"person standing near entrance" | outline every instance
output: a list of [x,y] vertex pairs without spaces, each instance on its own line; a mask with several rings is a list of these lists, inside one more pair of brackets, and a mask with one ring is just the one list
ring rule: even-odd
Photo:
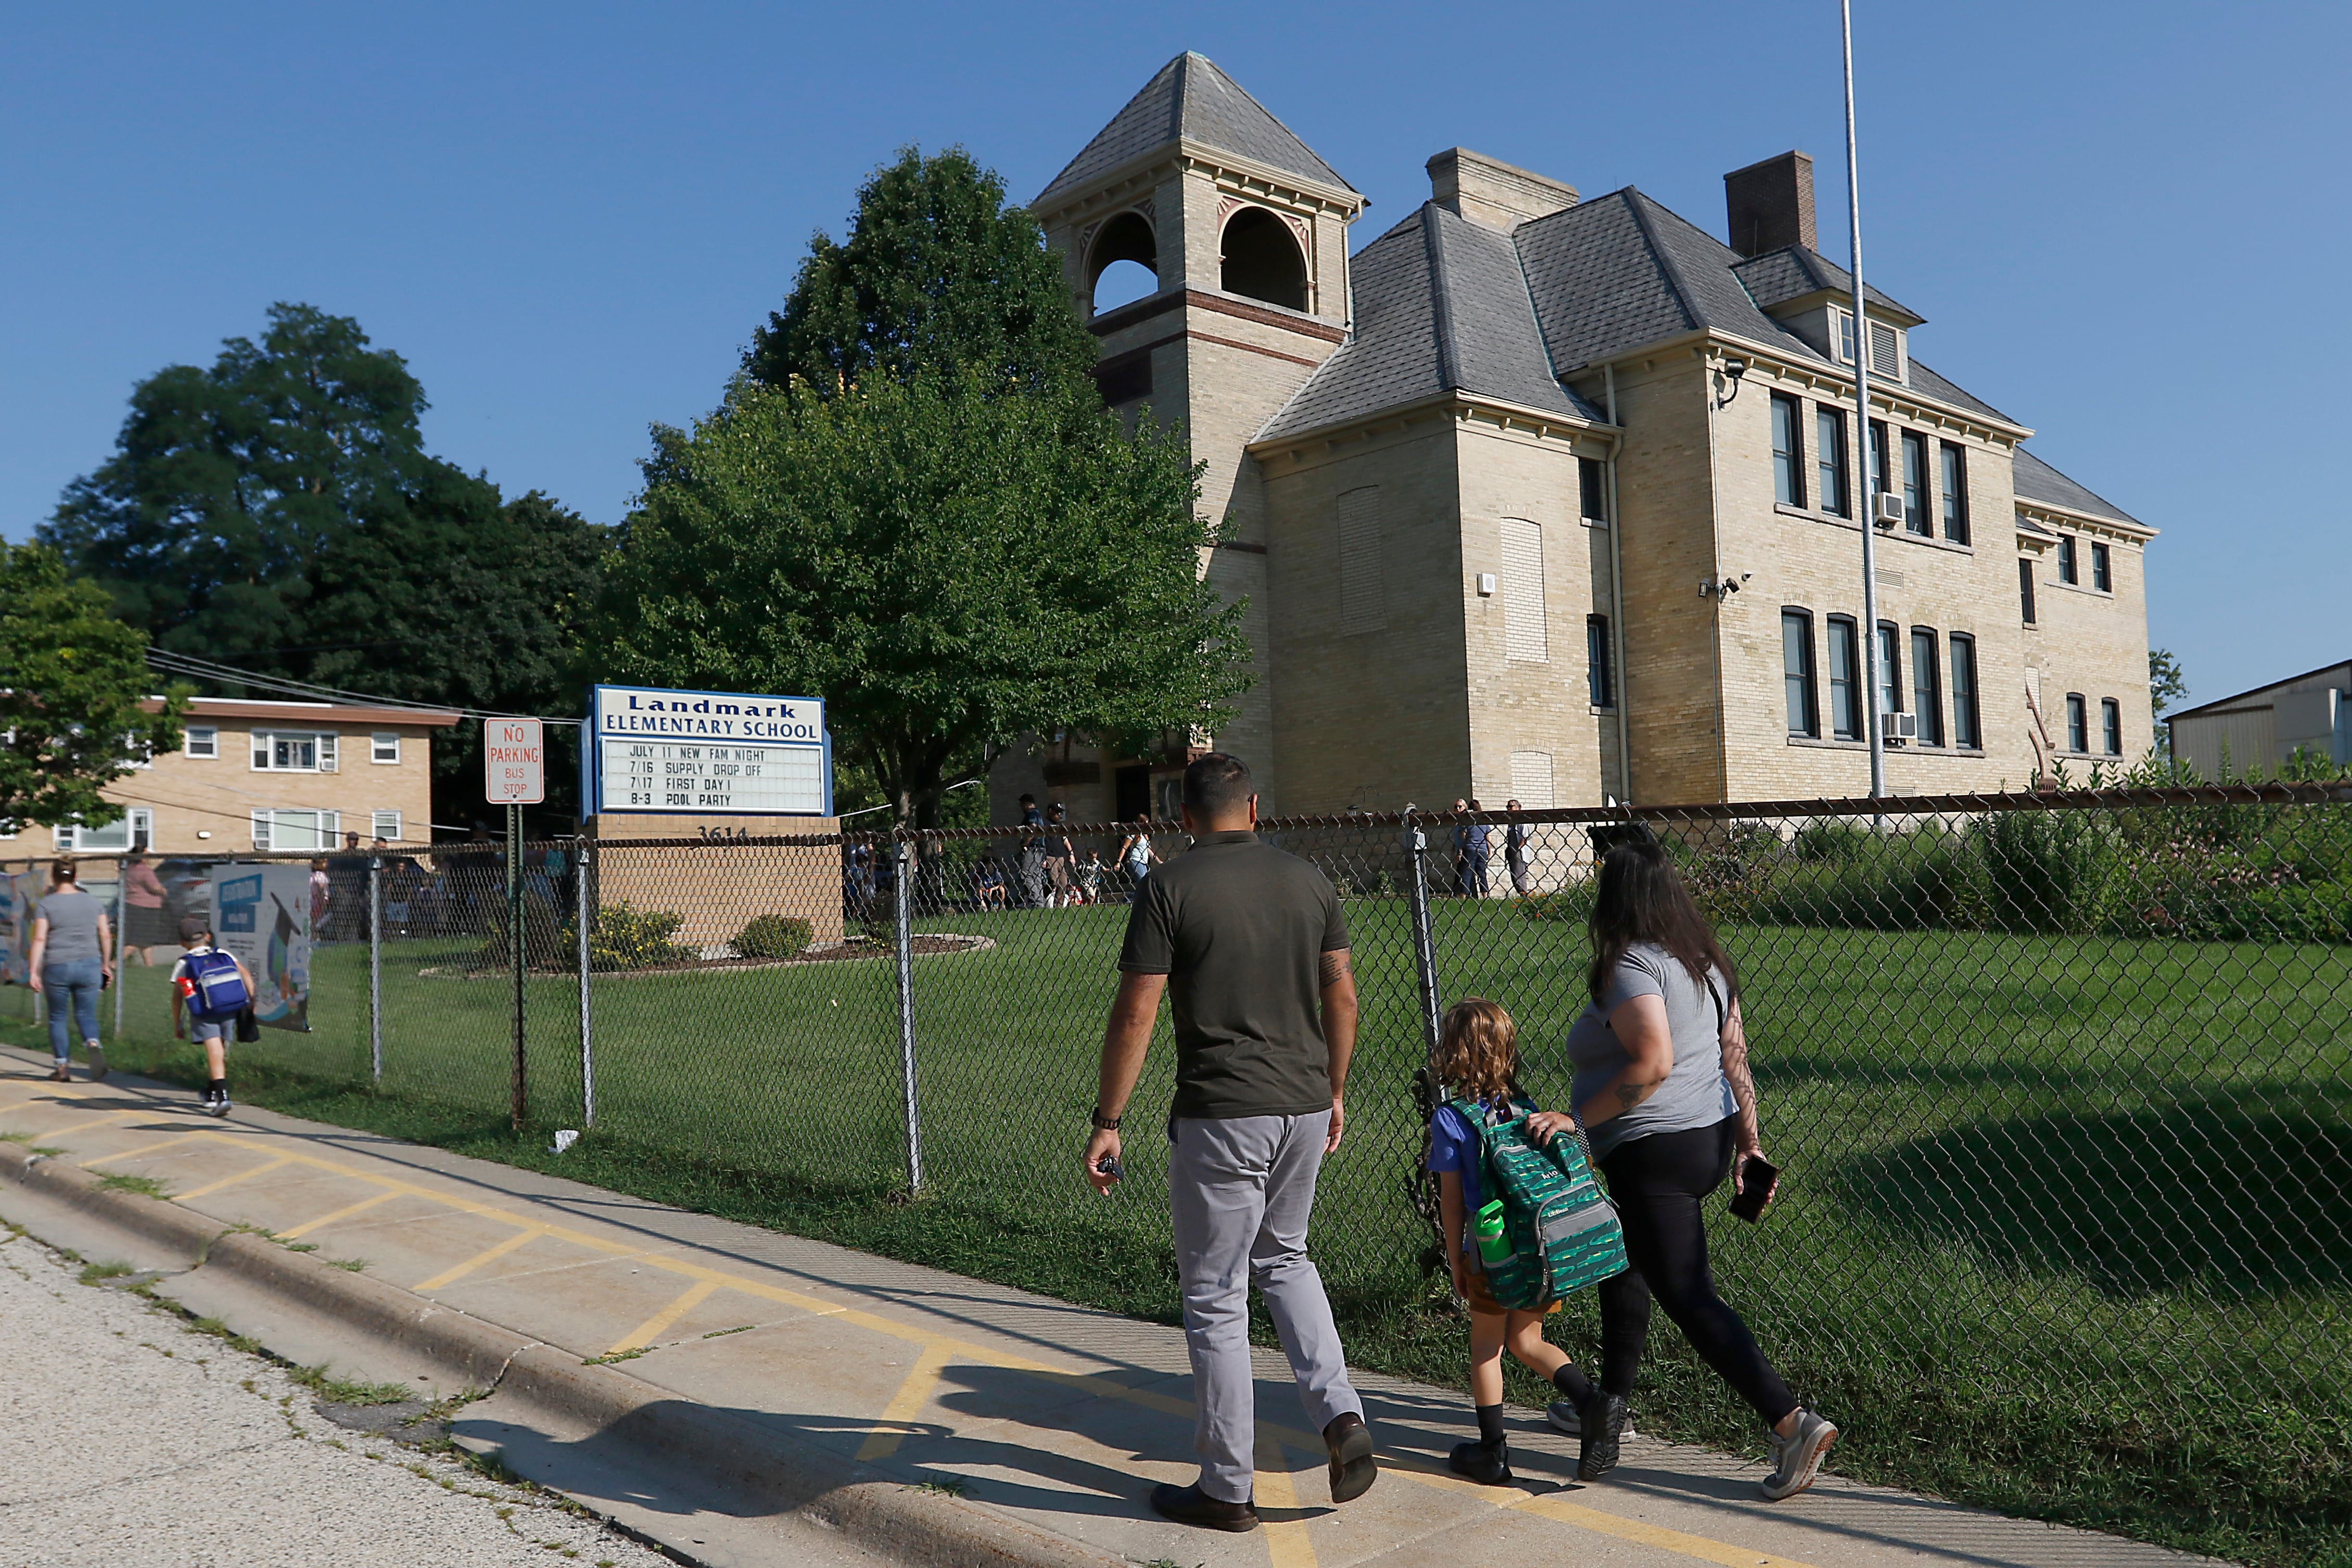
[[113,939],[102,904],[79,887],[74,862],[60,859],[52,866],[51,887],[36,911],[28,965],[30,988],[45,997],[53,1057],[53,1081],[69,1081],[70,1026],[77,1026],[84,1042],[90,1079],[104,1080],[109,1071],[99,1036],[98,1008],[99,994],[114,977],[109,952]]
[[1169,1180],[1174,1240],[1196,1407],[1197,1483],[1155,1487],[1151,1507],[1175,1522],[1240,1532],[1258,1526],[1253,1491],[1256,1439],[1246,1297],[1253,1283],[1262,1292],[1311,1421],[1326,1440],[1333,1502],[1360,1498],[1378,1477],[1372,1445],[1318,1273],[1306,1249],[1318,1166],[1343,1138],[1345,1087],[1359,1015],[1344,918],[1332,885],[1317,868],[1257,839],[1257,800],[1247,766],[1229,754],[1209,753],[1184,770],[1181,817],[1194,845],[1152,874],[1132,904],[1119,964],[1122,978],[1106,1033],[1085,1174],[1104,1196],[1120,1177],[1121,1121],[1144,1061],[1162,992],[1171,997],[1178,1055]]
[[[1465,822],[1454,830],[1456,852],[1457,893],[1465,898],[1483,898],[1487,894],[1490,844],[1487,827],[1484,823]],[[1483,810],[1476,799],[1458,800],[1454,805],[1455,812],[1477,813]]]
[[1020,824],[1024,833],[1020,843],[1017,867],[1024,908],[1045,908],[1045,818],[1033,795],[1024,793],[1019,797]]
[[[1524,822],[1514,820],[1506,831],[1506,853],[1507,868],[1514,894],[1524,897],[1530,892],[1530,831]],[[1507,811],[1517,813],[1522,810],[1520,801],[1512,798],[1506,802]]]

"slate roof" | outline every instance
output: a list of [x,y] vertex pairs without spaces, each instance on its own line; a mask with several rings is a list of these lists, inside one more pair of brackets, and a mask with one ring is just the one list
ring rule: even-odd
[[2060,472],[2021,446],[2013,455],[2012,475],[2014,494],[2020,500],[2042,504],[2075,513],[2145,527],[2140,521]]
[[1432,202],[1411,214],[1357,255],[1352,263],[1356,315],[1354,334],[1261,432],[1261,439],[1328,427],[1455,390],[1487,396],[1542,411],[1601,421],[1601,414],[1557,381],[1549,365],[1511,237],[1465,219]]
[[1171,61],[1105,126],[1037,197],[1032,206],[1043,206],[1129,160],[1182,139],[1230,152],[1324,186],[1351,192],[1353,188],[1274,116],[1205,57],[1188,51]]
[[[1735,262],[1733,269],[1757,304],[1767,310],[1785,301],[1827,289],[1852,297],[1852,274],[1806,246],[1792,245]],[[1867,299],[1920,322],[1926,319],[1881,292],[1874,285],[1864,284]]]

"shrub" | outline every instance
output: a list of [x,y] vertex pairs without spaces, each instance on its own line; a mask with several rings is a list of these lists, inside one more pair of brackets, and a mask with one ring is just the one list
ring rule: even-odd
[[1997,812],[1976,821],[1969,834],[1981,863],[1985,921],[1990,928],[2012,932],[2081,934],[2096,929],[2118,858],[2118,829],[2103,812],[2025,810]]
[[[568,967],[572,958],[569,925],[560,920],[551,902],[541,894],[526,891],[523,914],[525,966],[533,968]],[[477,968],[506,968],[512,963],[509,935],[509,907],[502,894],[489,909],[487,942],[473,961]]]
[[1793,858],[1803,863],[1843,863],[1864,859],[1880,846],[1882,837],[1858,822],[1839,819],[1818,819],[1796,833],[1790,846]]
[[807,919],[772,913],[752,918],[732,940],[730,946],[738,956],[748,959],[782,959],[797,956],[810,945],[814,929]]
[[672,940],[684,925],[684,915],[672,912],[655,910],[639,911],[624,900],[603,904],[593,918],[589,936],[591,969],[601,971],[627,970],[698,959],[699,952]]

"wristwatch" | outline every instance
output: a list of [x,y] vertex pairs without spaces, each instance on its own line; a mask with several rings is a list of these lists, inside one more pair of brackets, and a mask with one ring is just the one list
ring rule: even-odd
[[1120,1130],[1123,1117],[1105,1117],[1097,1104],[1090,1113],[1090,1122],[1095,1130],[1108,1132],[1117,1132]]

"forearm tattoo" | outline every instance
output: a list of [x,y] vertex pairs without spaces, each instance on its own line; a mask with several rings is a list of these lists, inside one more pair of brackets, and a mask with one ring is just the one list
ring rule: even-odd
[[1621,1109],[1629,1111],[1640,1103],[1648,1093],[1651,1086],[1637,1082],[1626,1082],[1617,1084],[1615,1092],[1621,1104]]

